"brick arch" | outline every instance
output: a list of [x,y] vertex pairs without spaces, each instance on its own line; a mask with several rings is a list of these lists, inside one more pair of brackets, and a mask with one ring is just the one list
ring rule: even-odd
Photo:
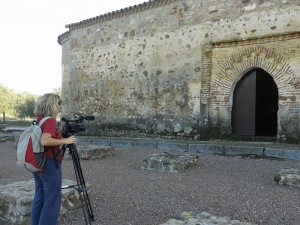
[[234,89],[237,83],[242,77],[246,73],[251,70],[256,68],[260,68],[264,70],[272,76],[277,86],[279,96],[286,96],[288,92],[292,95],[298,92],[295,86],[298,83],[289,63],[285,60],[283,56],[271,49],[258,45],[246,49],[233,55],[222,65],[218,74],[214,78],[212,82],[212,97],[211,102],[213,105],[215,101],[219,101],[223,99],[224,101],[222,105],[226,105],[229,107],[229,111],[231,111],[233,94]]
[[[286,137],[291,123],[298,123],[299,117],[299,109],[300,81],[299,76],[296,77],[290,65],[281,54],[273,50],[260,45],[256,45],[236,53],[231,56],[220,68],[219,72],[212,78],[211,85],[211,89],[209,113],[214,118],[214,121],[219,121],[223,133],[232,133],[231,120],[231,115],[233,100],[233,92],[237,83],[242,77],[246,73],[251,70],[256,68],[260,68],[264,70],[272,76],[278,90],[279,102],[278,100],[279,111],[277,112],[278,116],[277,138]],[[292,131],[288,136],[296,132]]]

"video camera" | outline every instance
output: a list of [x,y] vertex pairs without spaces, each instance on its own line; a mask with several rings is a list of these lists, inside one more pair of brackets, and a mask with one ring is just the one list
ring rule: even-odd
[[63,128],[62,135],[65,138],[67,138],[81,131],[85,131],[86,129],[85,125],[83,123],[84,120],[89,120],[87,121],[95,120],[95,117],[93,116],[73,116],[72,120],[71,118],[70,120],[69,116],[65,116],[60,120],[66,123]]

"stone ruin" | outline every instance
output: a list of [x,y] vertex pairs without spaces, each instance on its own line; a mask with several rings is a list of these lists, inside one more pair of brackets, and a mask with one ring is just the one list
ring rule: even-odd
[[[82,143],[78,143],[76,146],[77,146],[77,151],[80,158],[80,159],[85,160],[91,160],[109,157],[115,155],[115,151],[114,147],[108,146],[100,146],[89,144]],[[68,160],[71,159],[71,156],[72,155],[68,154],[68,149],[65,154],[64,159]]]
[[[18,224],[29,225],[31,208],[34,196],[34,180],[16,182],[4,186],[0,186],[0,224]],[[141,168],[147,170],[166,172],[179,172],[199,164],[199,156],[187,154],[175,154],[168,152],[164,152],[162,153],[154,154],[142,160],[142,164]],[[205,212],[184,212],[178,217],[170,220],[160,225],[192,225],[197,224],[202,225],[211,224],[234,225],[255,225],[249,222],[242,222],[238,220],[232,220],[228,217],[215,216]],[[72,188],[62,189],[62,204],[60,214],[60,221],[71,219],[75,214],[82,213],[81,204],[78,193]],[[90,160],[109,157],[115,154],[114,148],[110,146],[101,146],[79,143],[77,146],[79,157],[84,160]],[[280,185],[300,187],[300,171],[296,169],[288,168],[280,171],[274,176],[274,181]],[[12,135],[0,135],[0,142],[14,141]],[[63,185],[75,185],[74,181],[63,179]],[[66,153],[65,155],[65,159],[71,159],[70,155]],[[90,191],[90,185],[87,184],[88,191]]]
[[1,133],[0,134],[0,143],[8,142],[9,141],[14,142],[15,141],[15,137],[14,136],[9,134],[10,135],[3,133],[5,134]]
[[295,169],[291,168],[286,168],[284,169],[283,169],[276,174],[275,173],[274,180],[274,181],[280,185],[285,185],[289,186],[300,187],[300,170]]
[[[9,184],[8,185],[0,186],[0,224],[15,224],[30,225],[30,217],[32,205],[34,197],[34,193],[35,188],[33,179],[25,181],[20,181]],[[82,213],[81,203],[78,192],[73,188],[62,189],[62,194],[60,214],[59,220],[62,221],[79,213]],[[74,181],[63,179],[62,185],[66,186],[77,185]],[[90,185],[86,183],[87,190],[89,194],[90,191]]]
[[[0,224],[15,224],[30,225],[31,211],[34,195],[34,181],[32,178],[31,180],[15,182],[4,186],[0,185]],[[82,208],[78,192],[73,188],[62,189],[62,194],[60,214],[59,220],[62,221],[70,219],[79,213],[82,213]],[[80,143],[76,145],[79,157],[83,160],[90,160],[104,158],[115,155],[115,151],[113,147],[107,146],[100,146]],[[17,139],[11,134],[6,134],[0,133],[0,143],[9,141],[13,142]],[[76,185],[75,181],[63,179],[62,186],[67,186]],[[67,160],[72,160],[67,151],[64,158]],[[85,183],[89,194],[91,188],[89,184]]]
[[200,212],[202,213],[196,212],[183,212],[179,217],[175,219],[171,219],[160,225],[208,225],[212,224],[217,225],[256,225],[249,222],[242,222],[238,220],[232,220],[228,217],[221,217],[212,215],[206,212]]
[[174,154],[167,152],[162,152],[164,153],[160,153],[154,154],[142,160],[142,164],[141,168],[145,170],[150,170],[164,172],[177,172],[182,171],[194,166],[198,165],[199,161],[199,156],[188,154]]

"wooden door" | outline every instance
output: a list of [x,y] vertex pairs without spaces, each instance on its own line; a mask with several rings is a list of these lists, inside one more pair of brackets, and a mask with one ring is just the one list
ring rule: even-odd
[[233,95],[232,123],[232,134],[251,135],[255,135],[255,123],[256,101],[256,72],[257,71],[253,70],[244,75],[241,79],[236,85]]

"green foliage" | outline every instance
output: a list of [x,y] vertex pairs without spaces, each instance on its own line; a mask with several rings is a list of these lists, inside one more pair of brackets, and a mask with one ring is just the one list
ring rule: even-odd
[[[4,111],[6,116],[8,116],[9,115],[19,119],[32,118],[34,117],[33,111],[36,103],[38,99],[41,96],[31,94],[26,92],[24,93],[18,93],[13,90],[8,88],[1,84],[0,85],[0,117]],[[52,91],[60,96],[61,96],[61,88],[57,88]]]
[[15,105],[15,110],[16,114],[19,118],[24,119],[27,117],[33,118],[34,116],[34,115],[33,111],[38,98],[38,96],[27,93],[22,93],[24,94],[19,94],[18,97],[17,101]]
[[16,93],[11,89],[8,88],[1,84],[0,85],[0,112],[6,112],[7,114],[14,115],[15,113],[14,107],[16,99],[17,99],[17,93]]

